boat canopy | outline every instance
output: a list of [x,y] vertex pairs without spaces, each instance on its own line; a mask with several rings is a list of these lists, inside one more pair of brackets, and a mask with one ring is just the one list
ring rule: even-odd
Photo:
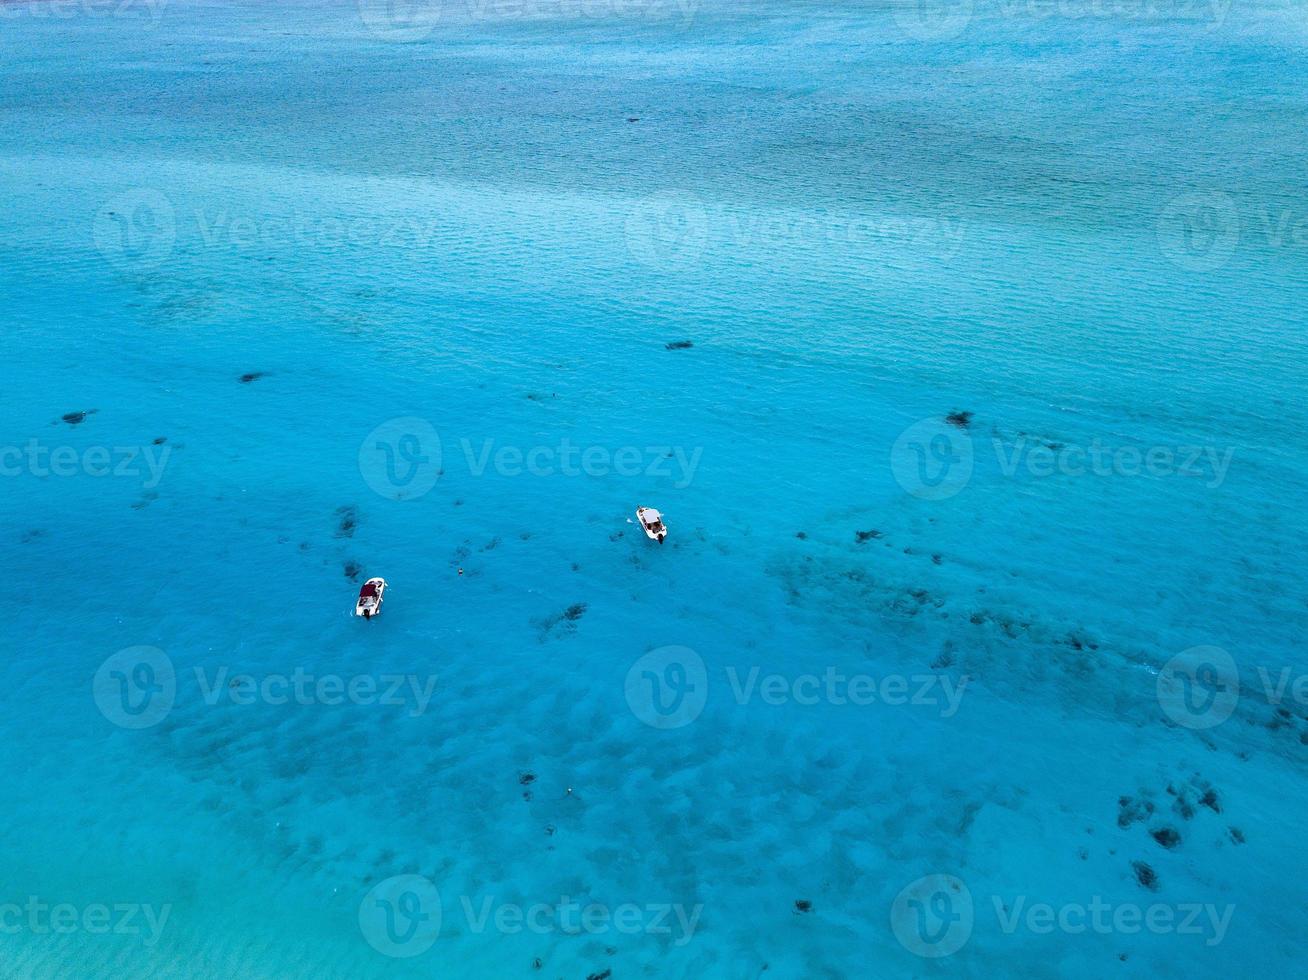
[[377,592],[376,585],[370,581],[363,586],[360,593],[360,598],[375,596]]
[[655,523],[661,521],[662,515],[658,510],[651,508],[646,508],[641,518],[647,523]]

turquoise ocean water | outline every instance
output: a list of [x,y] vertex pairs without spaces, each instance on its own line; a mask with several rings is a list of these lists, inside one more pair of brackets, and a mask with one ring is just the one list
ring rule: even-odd
[[[920,4],[782,0],[402,2],[85,1],[0,4],[0,308],[4,331],[0,546],[12,598],[0,655],[0,974],[6,977],[1213,977],[1290,975],[1300,964],[1308,681],[1304,495],[1308,490],[1308,148],[1308,10],[1301,2]],[[373,574],[391,583],[384,615],[370,624],[349,616],[359,581]],[[661,507],[672,534],[658,547],[628,521],[637,503]]]

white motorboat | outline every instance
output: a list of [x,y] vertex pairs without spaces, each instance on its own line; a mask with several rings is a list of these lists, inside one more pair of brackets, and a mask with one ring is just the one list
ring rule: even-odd
[[659,511],[653,508],[645,507],[638,507],[636,511],[637,519],[648,537],[652,540],[662,543],[667,534],[667,528]]
[[356,615],[368,619],[380,613],[387,582],[382,578],[378,577],[369,579],[361,588],[356,605]]

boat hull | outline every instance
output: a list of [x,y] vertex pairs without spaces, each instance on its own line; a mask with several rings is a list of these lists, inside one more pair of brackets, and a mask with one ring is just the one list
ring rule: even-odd
[[374,578],[367,580],[356,602],[355,617],[370,618],[380,614],[387,584],[383,578]]
[[667,526],[661,520],[657,522],[657,530],[653,529],[650,525],[646,523],[645,514],[650,508],[642,507],[638,507],[636,511],[637,521],[648,538],[661,544],[667,535]]

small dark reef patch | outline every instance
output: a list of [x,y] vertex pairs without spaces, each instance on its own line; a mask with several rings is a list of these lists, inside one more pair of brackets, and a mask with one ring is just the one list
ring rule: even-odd
[[1137,800],[1129,796],[1121,796],[1119,800],[1119,812],[1117,820],[1118,827],[1125,829],[1135,822],[1146,820],[1154,811],[1154,804],[1146,800]]
[[1151,891],[1157,891],[1159,886],[1157,874],[1147,863],[1140,861],[1133,861],[1131,865],[1138,883],[1143,887]]
[[556,628],[560,628],[560,632],[570,632],[576,628],[576,624],[585,614],[587,607],[586,603],[575,603],[561,612],[534,622],[540,632],[540,638],[542,642],[547,639]]
[[1154,840],[1161,846],[1167,849],[1172,849],[1179,845],[1181,841],[1181,837],[1178,831],[1170,827],[1164,827],[1151,831],[1150,833]]
[[338,507],[335,513],[339,522],[334,537],[343,538],[353,537],[359,521],[359,515],[357,507],[350,505]]

